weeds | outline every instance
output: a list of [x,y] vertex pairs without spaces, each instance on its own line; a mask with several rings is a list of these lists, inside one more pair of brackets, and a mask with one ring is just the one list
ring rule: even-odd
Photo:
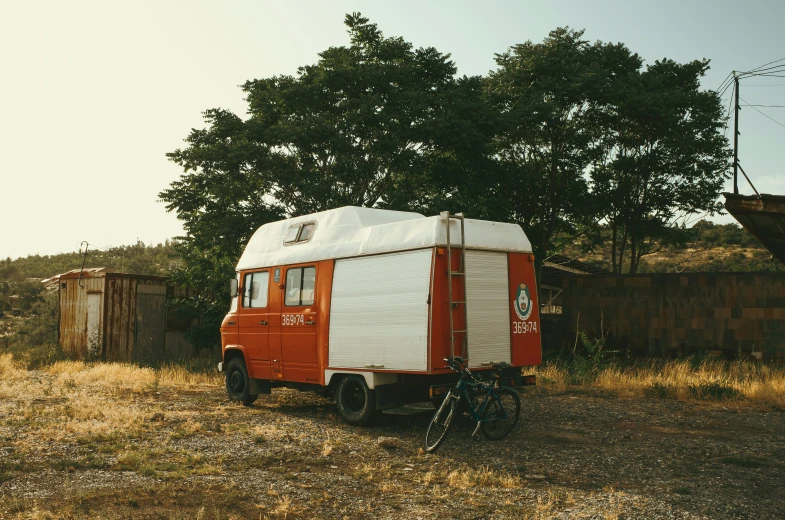
[[740,391],[732,386],[728,381],[713,380],[709,381],[701,381],[695,384],[690,384],[688,387],[691,397],[697,399],[718,401],[732,399],[738,399],[742,395]]
[[[549,361],[534,371],[541,386],[559,391],[581,388],[597,389],[622,397],[649,398],[691,399],[713,401],[744,400],[785,409],[785,368],[747,361],[726,361],[706,358],[667,361],[657,360],[628,364],[617,361],[595,366],[589,371],[580,371],[563,360]],[[575,376],[576,370],[580,377]]]
[[[572,349],[570,362],[566,365],[572,382],[576,384],[584,384],[596,378],[598,374],[612,363],[614,356],[621,351],[615,350],[606,350],[607,344],[607,332],[603,328],[604,321],[601,317],[600,332],[592,335],[582,331],[578,332]],[[578,314],[578,323],[581,318]]]

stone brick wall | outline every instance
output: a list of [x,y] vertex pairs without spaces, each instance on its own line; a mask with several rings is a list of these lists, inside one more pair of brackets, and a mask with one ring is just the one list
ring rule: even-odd
[[[723,351],[727,356],[750,355],[768,360],[785,357],[785,273],[700,273],[678,274],[664,274],[581,276],[562,279],[563,313],[560,320],[559,343],[570,345],[574,342],[576,330],[597,334],[601,328],[608,333],[610,348],[630,349],[632,356],[667,356],[686,355],[700,350]],[[543,345],[547,348],[560,345]]]

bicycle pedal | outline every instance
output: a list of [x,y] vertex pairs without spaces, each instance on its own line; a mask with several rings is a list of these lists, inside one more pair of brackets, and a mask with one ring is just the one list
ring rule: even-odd
[[477,435],[480,429],[482,423],[478,422],[472,434],[472,437],[476,439],[475,440],[479,441],[479,437]]

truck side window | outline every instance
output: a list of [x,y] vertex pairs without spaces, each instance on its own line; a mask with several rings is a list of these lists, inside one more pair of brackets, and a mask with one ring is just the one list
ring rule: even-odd
[[302,290],[301,305],[312,305],[314,302],[315,278],[315,267],[307,267],[303,269],[303,277]]
[[250,273],[245,275],[243,287],[243,308],[263,308],[267,307],[268,294],[269,272],[266,271],[262,272]]
[[316,267],[306,267],[304,268],[292,268],[287,270],[285,292],[285,306],[295,306],[312,305],[314,301],[315,279]]

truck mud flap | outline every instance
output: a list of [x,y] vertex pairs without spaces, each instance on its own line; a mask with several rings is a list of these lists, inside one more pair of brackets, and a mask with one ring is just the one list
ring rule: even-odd
[[271,384],[269,381],[261,379],[250,378],[249,385],[249,392],[254,395],[267,394],[271,394]]
[[375,389],[376,410],[381,410],[399,407],[405,404],[402,396],[403,396],[401,385],[396,383],[397,384],[377,385]]

